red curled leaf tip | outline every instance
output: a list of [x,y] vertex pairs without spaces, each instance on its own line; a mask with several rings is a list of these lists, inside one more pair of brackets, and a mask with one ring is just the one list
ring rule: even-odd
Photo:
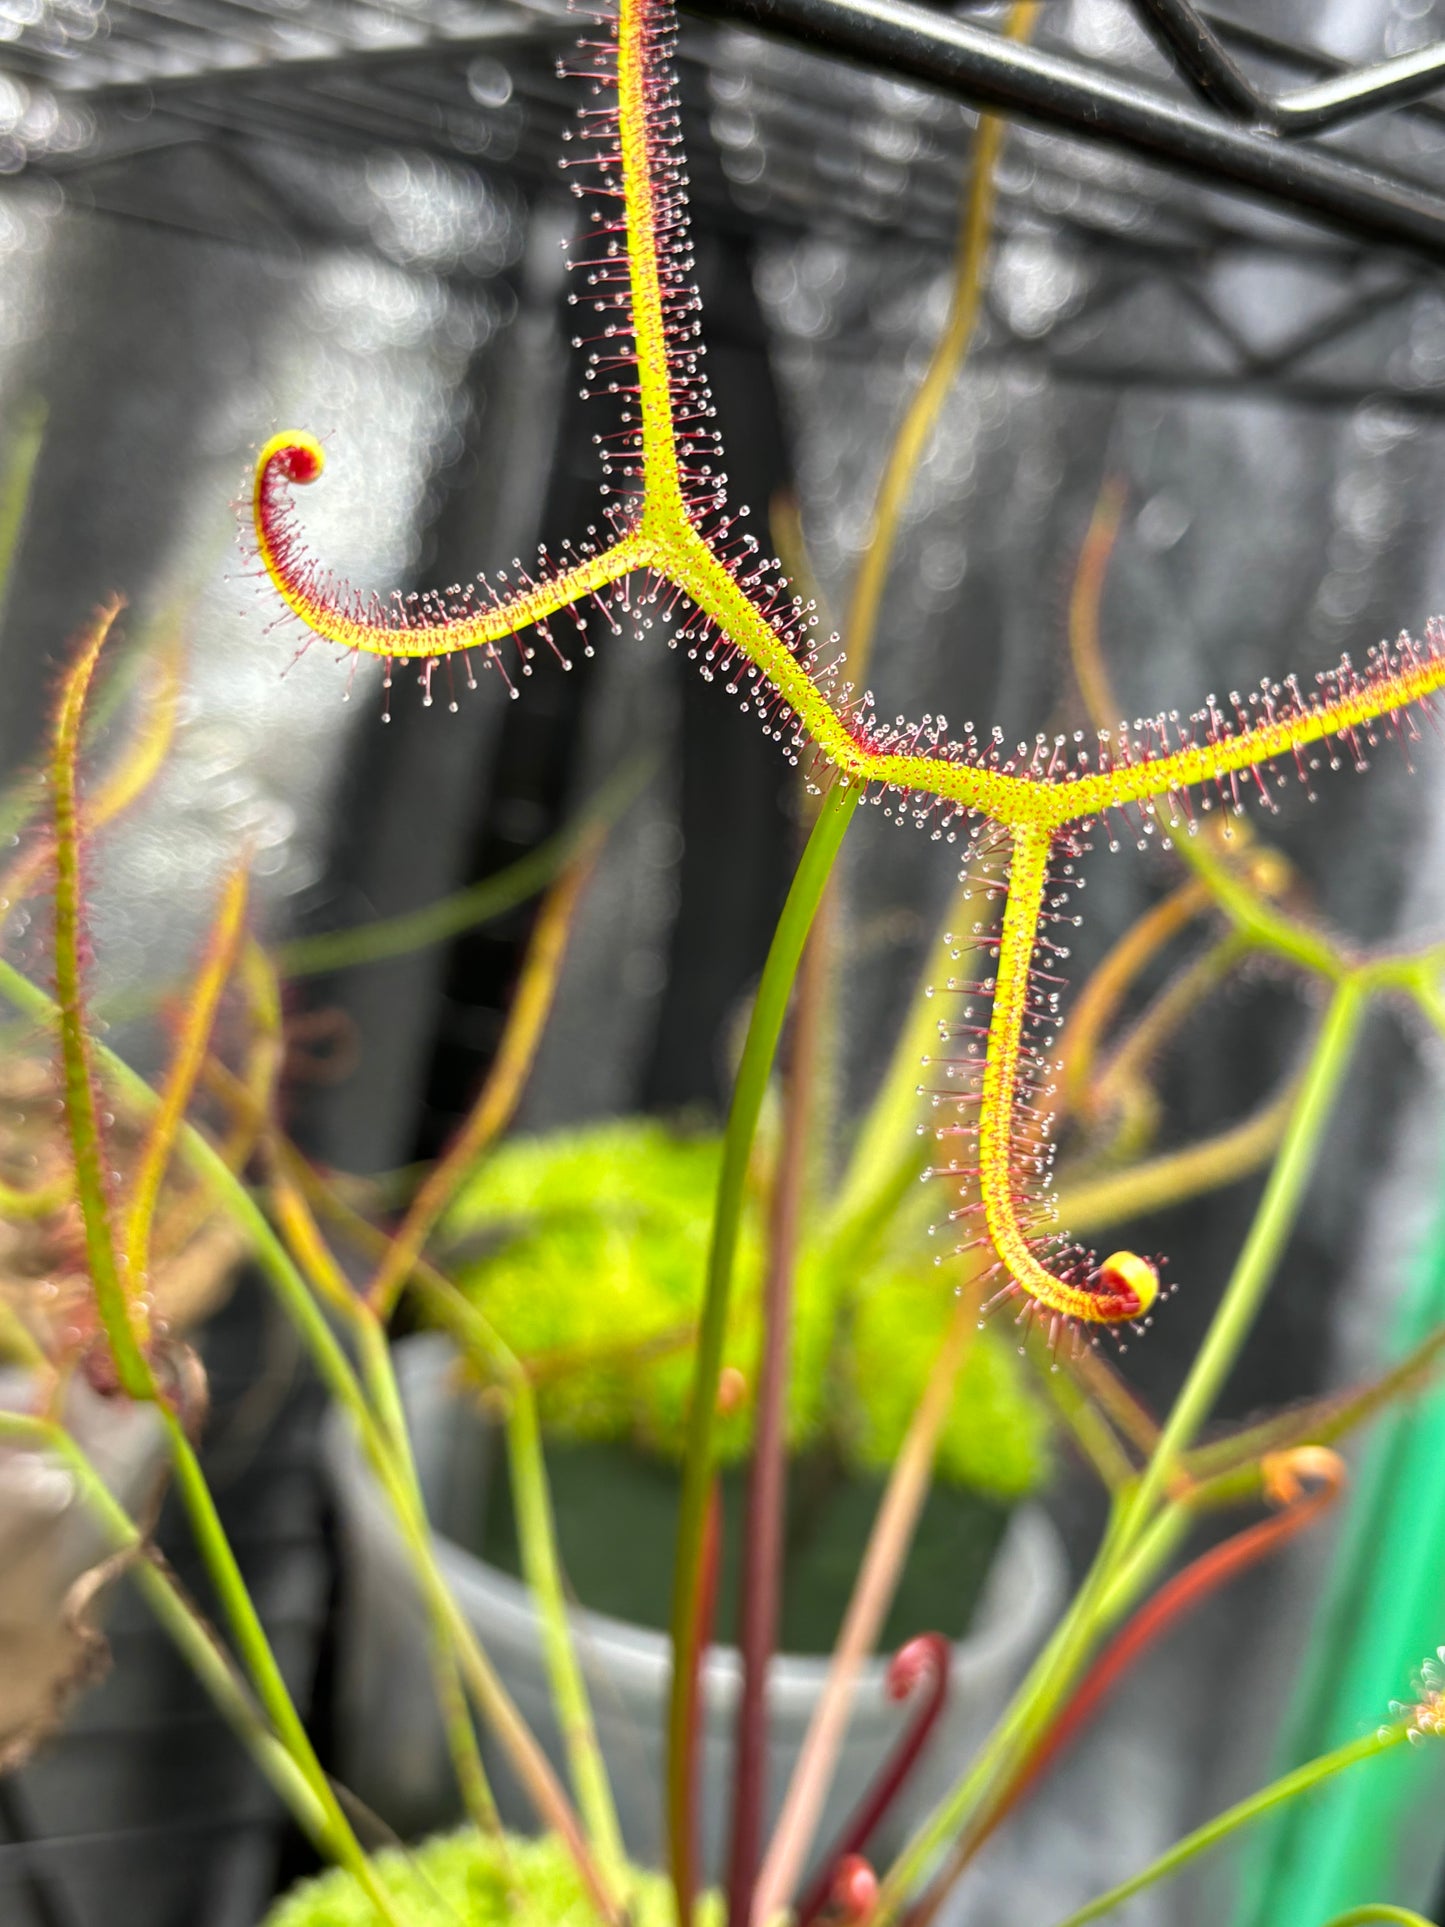
[[1103,1260],[1098,1269],[1095,1288],[1102,1298],[1117,1309],[1111,1315],[1117,1320],[1133,1320],[1146,1315],[1158,1297],[1159,1277],[1157,1269],[1147,1260],[1132,1252],[1119,1250]]
[[947,1638],[933,1631],[910,1638],[895,1654],[885,1674],[885,1691],[895,1702],[909,1698],[922,1681],[928,1686],[924,1698],[893,1750],[825,1856],[820,1873],[799,1902],[796,1915],[798,1927],[806,1927],[837,1897],[837,1883],[852,1861],[867,1867],[860,1853],[891,1808],[911,1774],[944,1709],[948,1691],[951,1651]]
[[877,1904],[879,1885],[876,1873],[868,1860],[860,1854],[848,1854],[838,1862],[832,1878],[831,1898],[835,1912],[841,1921],[852,1924],[865,1922],[872,1916]]
[[301,431],[291,430],[272,438],[262,450],[258,459],[258,476],[264,482],[276,477],[294,485],[307,485],[318,479],[325,467],[324,450],[315,438]]
[[939,1633],[929,1632],[915,1636],[900,1647],[890,1662],[885,1679],[885,1690],[892,1700],[901,1701],[909,1697],[921,1680],[928,1679],[936,1690],[945,1686],[950,1655],[948,1641]]

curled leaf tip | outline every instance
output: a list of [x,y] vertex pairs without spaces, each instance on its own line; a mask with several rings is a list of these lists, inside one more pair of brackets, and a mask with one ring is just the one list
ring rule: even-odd
[[1103,1260],[1098,1269],[1097,1290],[1111,1302],[1117,1301],[1121,1309],[1114,1315],[1121,1318],[1135,1319],[1146,1315],[1157,1299],[1159,1292],[1159,1277],[1156,1267],[1136,1253],[1120,1250]]
[[888,1696],[898,1702],[909,1697],[920,1683],[926,1680],[936,1684],[946,1677],[950,1654],[947,1640],[939,1632],[917,1634],[897,1650],[888,1667],[885,1683]]
[[323,472],[325,465],[324,451],[316,438],[305,431],[286,430],[272,437],[263,448],[258,459],[258,474],[264,476],[271,472],[293,485],[307,485],[315,481]]
[[852,1927],[858,1927],[872,1916],[877,1904],[879,1883],[872,1865],[862,1854],[847,1854],[839,1861],[831,1884],[831,1897],[837,1918]]
[[1312,1486],[1331,1496],[1343,1488],[1347,1477],[1345,1464],[1340,1455],[1328,1447],[1308,1444],[1264,1455],[1260,1463],[1262,1485],[1265,1496],[1273,1505],[1296,1505],[1306,1494],[1306,1488]]

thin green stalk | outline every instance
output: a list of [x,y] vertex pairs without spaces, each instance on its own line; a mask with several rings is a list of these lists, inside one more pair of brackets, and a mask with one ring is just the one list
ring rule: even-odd
[[[626,1878],[627,1864],[614,1802],[567,1611],[533,1387],[527,1373],[491,1325],[450,1279],[428,1261],[418,1260],[409,1283],[476,1370],[504,1387],[509,1398],[506,1425],[514,1504],[523,1569],[538,1609],[555,1709],[568,1757],[569,1771],[587,1832],[603,1873],[620,1886]],[[346,1216],[356,1230],[382,1236],[348,1210]]]
[[[486,1772],[457,1660],[438,1614],[430,1612],[429,1641],[433,1681],[463,1808],[481,1832],[501,1835],[500,1817]],[[357,1300],[359,1315],[354,1322],[364,1382],[380,1421],[391,1437],[398,1470],[419,1513],[423,1508],[423,1499],[385,1331],[378,1320]]]
[[60,1425],[0,1410],[0,1437],[24,1445],[41,1447],[64,1461],[84,1500],[114,1550],[136,1556],[129,1573],[159,1621],[221,1713],[305,1832],[322,1852],[337,1854],[324,1811],[305,1775],[260,1712],[205,1623],[166,1570],[154,1562],[137,1527],[110,1492],[76,1441]]
[[752,1454],[743,1527],[736,1641],[743,1670],[735,1721],[727,1898],[729,1927],[749,1927],[762,1850],[769,1736],[768,1682],[777,1638],[782,1588],[787,1508],[787,1394],[791,1356],[794,1285],[816,1106],[816,1075],[824,1006],[829,987],[832,891],[824,890],[799,967],[782,1088],[779,1149],[774,1166],[761,1304],[762,1326],[754,1401]]
[[587,1831],[605,1876],[619,1887],[625,1881],[627,1864],[616,1808],[570,1626],[557,1551],[555,1525],[547,1482],[535,1392],[523,1373],[513,1387],[507,1429],[514,1512],[524,1572],[539,1613],[555,1711],[568,1758],[570,1775]]
[[0,1217],[7,1221],[20,1220],[28,1221],[51,1216],[60,1210],[73,1196],[73,1182],[68,1173],[58,1178],[30,1188],[21,1188],[0,1182]]
[[[486,1319],[447,1276],[424,1259],[418,1259],[407,1282],[482,1377],[508,1390],[508,1450],[523,1567],[538,1607],[555,1706],[568,1755],[569,1770],[587,1832],[603,1874],[621,1888],[628,1871],[614,1804],[567,1613],[532,1380]],[[272,1143],[279,1167],[299,1194],[306,1187],[370,1257],[380,1256],[387,1244],[384,1234],[322,1186],[290,1145],[278,1137]],[[403,1411],[389,1352],[382,1341],[374,1347],[372,1394],[382,1419],[410,1456]],[[363,1333],[381,1330],[377,1320],[352,1297],[345,1311]]]
[[1353,977],[1346,977],[1334,991],[1301,1082],[1298,1096],[1253,1222],[1223,1298],[1132,1499],[1123,1530],[1126,1550],[1131,1549],[1169,1478],[1206,1417],[1242,1347],[1289,1234],[1312,1171],[1318,1145],[1328,1123],[1338,1086],[1347,1068],[1366,1005],[1366,996]]
[[52,1367],[46,1352],[24,1321],[4,1296],[0,1294],[0,1356],[6,1363],[17,1362],[28,1369],[44,1372]]
[[[37,396],[19,408],[3,464],[0,468],[0,612],[3,612],[12,567],[17,553],[30,499],[34,475],[43,442],[47,416],[46,404]],[[0,835],[11,826],[0,819]]]
[[1259,1485],[1258,1461],[1264,1453],[1303,1443],[1329,1445],[1376,1416],[1390,1405],[1428,1389],[1445,1353],[1445,1325],[1440,1325],[1389,1370],[1371,1381],[1290,1409],[1256,1425],[1244,1428],[1186,1455],[1185,1467],[1194,1486],[1193,1501],[1196,1505],[1230,1504],[1253,1493]]
[[1090,1397],[1067,1371],[1058,1371],[1053,1355],[1039,1346],[1029,1334],[1029,1360],[1037,1375],[1039,1386],[1050,1399],[1061,1422],[1068,1427],[1108,1493],[1114,1496],[1133,1480],[1135,1469],[1116,1433]]
[[689,1920],[694,1889],[689,1784],[690,1741],[698,1710],[695,1702],[697,1613],[701,1555],[713,1472],[713,1434],[733,1271],[751,1151],[796,973],[813,920],[861,793],[857,787],[835,781],[822,804],[775,930],[752,1012],[726,1127],[700,1322],[680,1495],[671,1616],[672,1671],[667,1730],[667,1819],[670,1866],[680,1923]]
[[1291,918],[1267,902],[1221,857],[1207,836],[1187,834],[1179,823],[1169,824],[1161,813],[1160,820],[1176,853],[1206,882],[1214,898],[1239,931],[1255,943],[1315,974],[1339,982],[1350,970],[1350,962],[1329,939],[1306,924]]
[[400,1223],[391,1234],[365,1295],[369,1303],[385,1320],[438,1222],[451,1204],[463,1179],[491,1149],[511,1120],[531,1070],[554,999],[576,914],[602,846],[603,832],[594,825],[573,860],[545,897],[529,940],[521,972],[500,1042],[477,1097],[444,1151],[417,1188]]
[[[1394,1748],[1406,1739],[1410,1728],[1404,1722],[1365,1736],[1321,1756],[1243,1800],[1182,1839],[1142,1871],[1059,1922],[1057,1927],[1079,1927],[1106,1916],[1128,1899],[1164,1879],[1241,1828],[1350,1767]],[[1380,1917],[1367,1911],[1345,1919]]]
[[413,911],[343,930],[293,939],[274,948],[273,956],[282,977],[295,978],[391,959],[433,946],[530,900],[552,883],[579,853],[595,830],[610,828],[624,814],[654,772],[654,760],[645,757],[632,760],[600,787],[575,819],[518,860],[476,884]]
[[1161,1508],[1132,1547],[1122,1552],[1100,1594],[1099,1621],[1096,1631],[1103,1632],[1120,1619],[1168,1565],[1197,1518],[1191,1497],[1188,1501],[1168,1503]]
[[[614,1801],[572,1633],[563,1585],[534,1390],[523,1367],[487,1321],[452,1282],[429,1265],[419,1266],[412,1281],[467,1355],[501,1378],[508,1391],[507,1436],[514,1508],[523,1570],[538,1610],[554,1706],[583,1823],[604,1878],[618,1891],[627,1879],[627,1861]],[[404,1433],[404,1418],[389,1352],[383,1346],[376,1373],[391,1380],[383,1400]]]
[[176,1480],[197,1544],[259,1698],[279,1740],[306,1779],[326,1818],[330,1846],[340,1864],[352,1873],[385,1922],[401,1927],[406,1923],[357,1838],[338,1799],[313,1750],[217,1512],[210,1489],[181,1420],[166,1402],[157,1400],[156,1405],[166,1431]]
[[[1438,979],[1438,974],[1429,974],[1422,970],[1413,986],[1413,993],[1418,1006],[1437,1031],[1445,1036],[1445,991]],[[1438,963],[1434,971],[1438,973]]]
[[[342,1319],[355,1340],[365,1384],[380,1425],[388,1437],[398,1473],[418,1514],[423,1510],[422,1494],[382,1321],[357,1293],[319,1233],[309,1205],[288,1170],[289,1146],[283,1146],[272,1131],[264,1104],[244,1113],[260,1135],[267,1134],[272,1163],[272,1204],[279,1224],[302,1271],[322,1300]],[[446,1627],[434,1611],[429,1611],[428,1646],[434,1686],[453,1768],[465,1811],[481,1831],[499,1836],[501,1829],[455,1654]],[[279,987],[267,959],[255,951],[252,957],[259,1010],[269,1012]],[[246,1087],[224,1073],[248,1107],[252,1101]]]

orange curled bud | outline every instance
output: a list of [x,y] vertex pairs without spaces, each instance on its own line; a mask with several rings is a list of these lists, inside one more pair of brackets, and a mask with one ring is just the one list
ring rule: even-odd
[[1331,1498],[1343,1487],[1346,1479],[1346,1467],[1340,1455],[1326,1446],[1304,1445],[1264,1455],[1260,1462],[1263,1493],[1270,1503],[1283,1506],[1295,1505],[1306,1495],[1305,1489],[1310,1483],[1320,1487]]
[[729,1417],[741,1409],[748,1398],[748,1382],[743,1372],[735,1366],[725,1366],[719,1376],[716,1399],[716,1411],[720,1417]]
[[1119,1303],[1121,1309],[1113,1313],[1114,1317],[1135,1318],[1144,1316],[1155,1302],[1159,1291],[1159,1278],[1155,1267],[1139,1255],[1128,1251],[1117,1251],[1102,1261],[1098,1271],[1096,1289],[1102,1298]]

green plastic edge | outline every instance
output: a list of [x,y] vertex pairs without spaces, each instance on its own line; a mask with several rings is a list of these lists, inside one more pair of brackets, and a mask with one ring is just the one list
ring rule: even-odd
[[[1338,1546],[1287,1717],[1275,1770],[1281,1773],[1388,1720],[1390,1700],[1408,1700],[1419,1665],[1445,1640],[1445,1387],[1390,1414],[1378,1424],[1359,1463]],[[1340,1911],[1377,1899],[1427,1911],[1438,1897],[1445,1843],[1439,1820],[1445,1787],[1445,1744],[1387,1753],[1341,1777],[1312,1799],[1282,1810],[1259,1828],[1242,1857],[1231,1927],[1317,1927]],[[1445,1319],[1445,1219],[1443,1214],[1419,1259],[1392,1337],[1391,1355],[1399,1357]]]

